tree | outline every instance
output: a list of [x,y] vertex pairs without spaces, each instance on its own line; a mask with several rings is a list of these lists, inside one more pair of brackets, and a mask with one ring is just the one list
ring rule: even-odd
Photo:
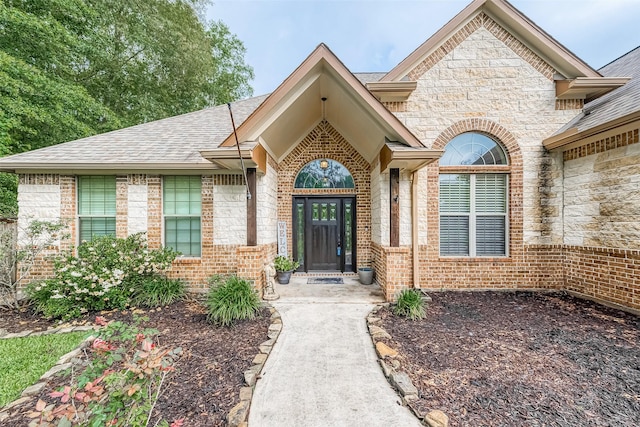
[[[0,0],[0,156],[17,153],[116,129],[229,102],[253,94],[249,82],[253,77],[253,69],[244,63],[245,47],[222,22],[205,22],[202,11],[211,0]],[[15,180],[0,176],[0,204],[7,204],[15,212]]]

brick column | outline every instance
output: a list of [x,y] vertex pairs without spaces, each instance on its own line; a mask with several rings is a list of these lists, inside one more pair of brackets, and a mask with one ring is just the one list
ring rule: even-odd
[[147,177],[147,186],[148,196],[147,201],[148,205],[147,234],[148,244],[149,248],[156,249],[162,247],[162,196],[161,177],[156,175],[154,176],[151,175]]
[[265,254],[264,254],[266,246],[262,245],[263,246],[239,246],[237,250],[237,273],[238,277],[249,280],[253,283],[255,289],[262,295],[262,291],[264,286],[264,280],[263,275]]
[[377,271],[377,279],[385,294],[386,301],[395,301],[400,291],[414,287],[412,283],[411,250],[409,247],[381,247],[381,259],[379,271]]

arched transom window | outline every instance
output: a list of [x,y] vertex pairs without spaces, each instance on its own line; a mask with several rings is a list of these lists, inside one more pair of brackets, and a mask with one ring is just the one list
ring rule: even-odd
[[310,162],[301,168],[296,178],[294,185],[295,188],[355,188],[353,177],[347,169],[347,168],[337,161],[329,159],[318,159]]
[[508,158],[502,146],[484,134],[470,132],[459,135],[450,141],[445,148],[445,152],[440,160],[439,193],[440,231],[440,256],[449,256],[494,257],[507,255],[508,221]]

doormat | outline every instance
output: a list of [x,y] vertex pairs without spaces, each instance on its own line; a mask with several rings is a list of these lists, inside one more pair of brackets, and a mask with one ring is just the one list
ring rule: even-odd
[[344,278],[338,277],[330,277],[328,278],[309,278],[307,284],[344,284],[343,279]]

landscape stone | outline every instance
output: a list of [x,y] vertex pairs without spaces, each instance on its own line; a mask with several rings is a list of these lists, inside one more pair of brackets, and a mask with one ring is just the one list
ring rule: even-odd
[[264,354],[269,354],[271,351],[273,347],[272,345],[265,345],[263,344],[259,346],[259,348],[260,352]]
[[0,412],[0,423],[4,422],[9,416],[10,415],[6,412]]
[[62,364],[56,365],[47,371],[46,373],[42,375],[40,379],[44,380],[48,379],[57,373],[65,370],[70,368],[73,365],[70,363],[66,363]]
[[377,324],[381,323],[382,319],[379,317],[373,316],[369,316],[367,319],[369,324]]
[[391,337],[384,329],[378,326],[373,325],[369,325],[369,330],[372,337],[376,340],[383,338],[385,338],[390,339]]
[[379,360],[384,376],[385,374],[385,377],[389,378],[392,372],[392,368],[383,360],[381,359]]
[[69,362],[74,358],[81,354],[82,350],[82,348],[78,348],[74,350],[73,350],[62,356],[61,357],[57,363],[58,364],[63,364]]
[[281,318],[276,318],[272,320],[272,324],[282,324],[282,322]]
[[398,354],[397,350],[391,348],[384,343],[382,342],[377,342],[375,346],[376,347],[376,351],[378,354],[380,358],[391,357],[396,357]]
[[241,401],[248,400],[250,401],[252,397],[253,392],[253,388],[251,387],[242,387],[240,390],[239,396]]
[[449,420],[447,415],[443,412],[439,410],[432,410],[425,416],[424,420],[427,425],[431,427],[448,427],[448,422]]
[[40,382],[25,388],[21,394],[21,396],[26,397],[34,395],[38,393],[46,386],[46,382]]
[[245,382],[247,385],[251,387],[255,385],[257,379],[261,368],[259,365],[255,365],[250,368],[244,372],[244,376]]
[[266,355],[268,354],[260,353],[262,354],[257,354],[254,358],[252,362],[255,365],[263,365],[266,361],[268,356]]
[[246,400],[242,401],[232,408],[227,417],[228,426],[233,427],[238,427],[242,425],[246,421],[250,405],[250,401]]
[[17,338],[25,337],[31,334],[33,332],[31,331],[22,331],[24,332],[12,333],[7,334],[2,338],[6,339]]
[[394,386],[398,389],[402,396],[417,395],[418,391],[411,381],[406,373],[402,372],[394,372],[391,376],[391,381]]

